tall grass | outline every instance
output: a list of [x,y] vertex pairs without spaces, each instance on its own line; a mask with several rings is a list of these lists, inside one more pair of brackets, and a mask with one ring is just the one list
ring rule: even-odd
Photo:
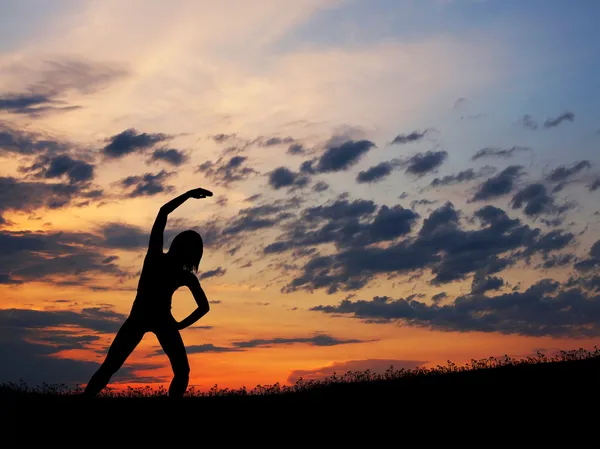
[[[249,390],[245,386],[237,389],[221,388],[216,384],[207,391],[201,391],[192,386],[186,391],[186,397],[243,396],[267,396],[294,393],[312,390],[338,384],[345,384],[395,380],[413,378],[423,376],[440,376],[452,373],[478,371],[510,366],[530,365],[581,360],[600,357],[600,349],[595,345],[593,350],[587,350],[583,348],[568,351],[562,350],[551,356],[538,351],[536,355],[518,359],[505,355],[499,358],[493,357],[478,359],[473,359],[469,362],[460,366],[449,360],[445,366],[439,365],[430,368],[424,367],[419,367],[412,369],[395,369],[392,365],[383,373],[376,373],[369,370],[363,371],[349,371],[340,375],[334,372],[330,377],[323,379],[306,381],[302,378],[298,379],[294,385],[282,385],[278,382],[270,385],[257,385]],[[50,397],[61,396],[79,396],[83,390],[79,385],[71,388],[64,384],[51,384],[43,383],[35,387],[31,387],[21,380],[18,384],[13,382],[0,384],[0,397],[11,395],[38,396]],[[155,389],[148,386],[142,387],[127,387],[121,390],[106,388],[99,396],[109,398],[140,398],[163,397],[169,396],[167,391],[162,385]]]

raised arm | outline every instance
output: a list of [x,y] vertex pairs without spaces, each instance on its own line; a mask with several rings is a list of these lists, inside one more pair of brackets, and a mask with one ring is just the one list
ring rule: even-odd
[[189,198],[203,198],[214,195],[209,191],[201,188],[197,188],[188,191],[173,199],[161,207],[156,218],[151,231],[149,245],[149,251],[158,251],[162,252],[163,248],[163,236],[167,221],[168,214],[172,212]]
[[189,288],[197,304],[197,308],[190,315],[180,322],[178,324],[178,329],[185,329],[196,322],[209,312],[210,308],[208,300],[196,276],[191,273],[187,273],[186,281],[185,285]]

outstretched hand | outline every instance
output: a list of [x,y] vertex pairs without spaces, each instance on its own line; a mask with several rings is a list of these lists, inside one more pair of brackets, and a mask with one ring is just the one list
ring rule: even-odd
[[210,197],[208,196],[213,196],[213,193],[211,191],[201,188],[195,188],[197,189],[193,189],[188,192],[190,196],[190,197],[198,199],[203,198]]

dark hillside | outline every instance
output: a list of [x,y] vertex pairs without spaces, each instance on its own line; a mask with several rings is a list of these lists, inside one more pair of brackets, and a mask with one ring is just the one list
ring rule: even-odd
[[95,444],[102,447],[188,444],[198,445],[274,445],[283,447],[295,444],[305,447],[357,444],[366,448],[378,442],[399,446],[410,443],[422,446],[430,444],[487,446],[495,443],[509,445],[576,445],[600,443],[600,353],[577,351],[563,354],[552,360],[536,358],[520,361],[501,362],[494,359],[475,361],[468,367],[449,366],[428,370],[389,372],[384,376],[372,376],[368,373],[350,373],[339,379],[297,385],[291,388],[261,387],[245,394],[241,391],[215,390],[209,395],[188,397],[179,402],[139,392],[87,401],[73,393],[31,392],[6,387],[2,393],[2,420],[5,442],[13,447],[29,444],[88,447]]

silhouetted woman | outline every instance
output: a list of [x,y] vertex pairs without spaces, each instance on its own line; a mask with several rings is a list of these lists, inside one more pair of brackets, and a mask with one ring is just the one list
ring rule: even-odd
[[[174,375],[169,390],[169,397],[183,397],[189,381],[189,366],[186,351],[179,331],[195,323],[209,311],[209,303],[194,272],[196,272],[203,253],[203,242],[201,236],[193,230],[183,231],[174,238],[167,253],[163,253],[163,234],[169,214],[189,198],[203,198],[214,195],[210,191],[200,188],[188,191],[161,207],[151,231],[148,248],[138,285],[137,294],[130,313],[115,338],[102,365],[90,380],[84,391],[84,396],[95,396],[104,388],[142,339],[146,331],[154,332],[163,349],[170,361]],[[172,294],[181,286],[188,286],[198,306],[185,320],[177,322],[171,313]]]

